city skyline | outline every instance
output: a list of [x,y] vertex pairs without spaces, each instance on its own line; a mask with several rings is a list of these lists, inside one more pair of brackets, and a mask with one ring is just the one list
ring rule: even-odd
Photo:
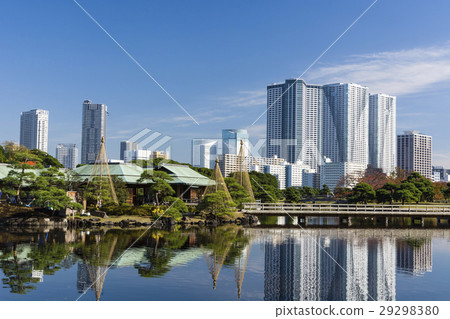
[[[119,158],[120,141],[136,132],[135,128],[148,127],[173,136],[174,159],[187,163],[190,157],[189,141],[198,136],[219,137],[216,127],[248,128],[250,136],[257,138],[264,136],[264,119],[252,124],[265,108],[265,86],[275,80],[298,76],[371,2],[361,2],[346,6],[288,2],[283,8],[272,9],[269,2],[261,2],[257,13],[251,4],[241,4],[237,7],[215,4],[189,6],[180,2],[183,13],[173,14],[168,4],[159,4],[150,10],[149,4],[141,1],[133,8],[123,3],[110,3],[107,11],[102,1],[80,2],[111,34],[175,96],[200,124],[196,126],[155,84],[150,82],[97,26],[75,4],[52,1],[53,8],[61,13],[55,20],[51,10],[44,10],[30,1],[30,11],[24,12],[14,3],[3,4],[10,14],[2,23],[10,26],[4,36],[9,45],[1,54],[3,61],[0,66],[10,77],[0,85],[0,104],[5,118],[14,119],[28,104],[41,105],[52,113],[52,123],[49,128],[49,149],[52,156],[57,144],[70,143],[81,145],[79,116],[71,116],[83,99],[91,99],[109,106],[107,151],[110,158]],[[303,77],[309,83],[354,82],[370,88],[373,93],[381,92],[397,96],[398,134],[405,130],[418,130],[433,137],[434,156],[433,165],[450,166],[450,155],[444,130],[446,118],[438,115],[446,111],[450,100],[448,91],[450,51],[448,22],[443,13],[449,10],[450,4],[440,0],[433,8],[415,0],[408,8],[397,3],[379,2]],[[294,42],[289,34],[278,35],[279,46],[268,40],[276,29],[291,29],[297,19],[302,19],[302,26],[316,29],[314,34],[299,34]],[[2,139],[19,141],[19,133],[15,121],[7,121],[0,129]],[[119,13],[134,17],[124,29],[118,29],[117,17]],[[198,24],[192,22],[200,18],[211,25],[212,31],[198,32]],[[278,48],[288,43],[294,45],[288,54]],[[152,31],[153,24],[167,27],[163,33]],[[432,15],[420,28],[414,21]],[[228,29],[230,18],[238,18],[234,28]],[[411,17],[399,24],[397,18],[399,14]],[[172,19],[181,20],[184,26],[181,35],[179,27]],[[184,44],[187,48],[183,53],[174,49]],[[304,42],[310,43],[307,50],[299,50]],[[21,18],[31,22],[35,28],[21,22]],[[22,67],[7,61],[20,60]],[[269,17],[284,17],[280,23]],[[404,37],[405,32],[415,34],[413,38]],[[90,47],[91,54],[86,54],[85,47]],[[198,53],[207,48],[208,55]],[[254,24],[264,18],[265,24]],[[171,36],[182,42],[170,41]],[[223,68],[223,61],[227,61],[228,67]],[[232,40],[235,46],[225,45]],[[213,29],[217,38],[211,37]],[[30,41],[18,41],[19,37]]]

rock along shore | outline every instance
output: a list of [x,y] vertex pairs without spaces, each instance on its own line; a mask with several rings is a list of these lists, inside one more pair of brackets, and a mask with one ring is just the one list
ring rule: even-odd
[[246,215],[234,219],[217,217],[208,215],[203,219],[184,217],[179,222],[170,217],[164,217],[154,220],[148,218],[148,221],[136,220],[131,218],[123,219],[119,221],[112,221],[107,218],[97,218],[99,217],[83,218],[78,217],[72,218],[50,217],[35,217],[31,216],[27,217],[12,217],[0,218],[0,227],[44,227],[67,228],[77,228],[82,229],[86,228],[109,227],[131,228],[144,227],[150,227],[160,229],[165,229],[173,227],[176,225],[187,226],[205,226],[214,227],[229,224],[234,224],[248,226],[257,224],[258,220],[256,216]]

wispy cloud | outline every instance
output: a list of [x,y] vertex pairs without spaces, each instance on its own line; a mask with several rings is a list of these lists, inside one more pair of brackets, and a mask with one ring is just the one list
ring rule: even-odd
[[450,81],[450,43],[446,43],[445,45],[397,51],[388,51],[371,54],[350,56],[347,62],[337,65],[321,67],[312,72],[308,80],[325,83],[338,82],[356,82],[363,85],[368,86],[371,92],[381,92],[396,95],[401,95],[422,92],[429,89],[433,85],[439,84]]
[[242,91],[238,92],[235,96],[225,97],[220,98],[225,105],[232,107],[252,107],[261,106],[266,104],[266,90],[250,90],[248,91]]
[[248,132],[250,137],[255,138],[265,138],[266,136],[266,124],[264,123],[265,124],[254,125],[247,127],[246,128]]
[[433,165],[441,165],[447,168],[450,167],[450,151],[445,151],[441,152],[437,151],[438,152],[433,152]]
[[[199,124],[205,124],[218,123],[225,122],[229,120],[240,118],[241,114],[237,114],[236,112],[228,112],[228,110],[214,109],[209,109],[201,112],[195,115],[195,119],[196,118]],[[189,118],[186,116],[179,116],[175,117],[168,117],[157,121],[156,123],[177,123],[177,127],[187,127],[192,126],[192,123],[189,123]]]

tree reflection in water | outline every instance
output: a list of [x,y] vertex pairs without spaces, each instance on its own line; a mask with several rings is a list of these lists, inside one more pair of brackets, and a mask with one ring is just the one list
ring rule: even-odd
[[[172,269],[186,266],[195,260],[197,264],[205,263],[209,270],[193,269],[194,276],[205,276],[212,281],[212,287],[230,287],[221,283],[221,279],[233,281],[224,270],[233,268],[238,299],[244,290],[244,278],[253,242],[264,248],[264,290],[266,300],[368,300],[372,297],[377,300],[396,300],[395,277],[400,272],[416,278],[432,271],[432,237],[448,238],[448,232],[439,230],[399,230],[358,229],[350,230],[328,229],[310,229],[301,232],[290,228],[245,228],[235,225],[227,225],[222,227],[184,228],[176,227],[172,230],[149,230],[143,234],[144,229],[55,230],[34,233],[21,230],[0,232],[0,268],[4,275],[2,279],[3,287],[13,294],[25,294],[38,288],[46,275],[55,275],[60,269],[71,268],[78,263],[77,287],[80,294],[92,290],[97,301],[107,290],[108,269],[126,268],[134,270],[135,275],[148,279],[165,277]],[[345,270],[340,269],[330,256],[334,258]],[[108,291],[112,296],[117,291]],[[318,243],[323,247],[324,251],[318,247]],[[192,284],[197,284],[195,277]]]

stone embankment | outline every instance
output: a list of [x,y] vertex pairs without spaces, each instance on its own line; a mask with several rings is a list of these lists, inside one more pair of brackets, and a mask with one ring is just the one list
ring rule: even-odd
[[154,220],[148,219],[148,221],[129,219],[123,219],[119,221],[110,221],[106,219],[96,217],[88,218],[82,218],[78,217],[72,218],[59,218],[55,217],[49,218],[25,217],[0,219],[0,227],[43,227],[70,228],[85,228],[108,227],[133,228],[144,227],[149,227],[161,229],[170,228],[176,225],[187,226],[205,226],[214,227],[227,224],[248,225],[255,225],[258,221],[256,216],[247,215],[236,219],[207,216],[203,219],[184,217],[179,222],[170,217],[164,217]]

